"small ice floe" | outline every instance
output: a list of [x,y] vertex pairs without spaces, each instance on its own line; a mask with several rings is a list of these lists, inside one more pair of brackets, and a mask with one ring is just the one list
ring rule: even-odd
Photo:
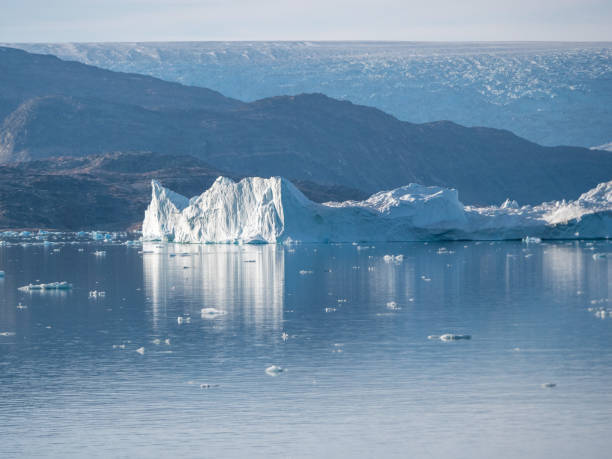
[[219,387],[219,384],[215,384],[201,383],[200,385],[200,389],[208,389],[216,387]]
[[590,301],[590,304],[601,304],[609,302],[609,299],[607,298],[602,298],[598,299],[594,299]]
[[77,251],[80,252],[84,252],[84,248],[78,248]]
[[[113,344],[112,347],[114,349],[125,349],[126,347],[126,345],[124,344]],[[143,347],[143,351],[144,353],[144,349]]]
[[157,339],[152,340],[152,344],[159,345],[161,344],[161,340],[159,338],[155,338]]
[[106,292],[104,291],[99,291],[93,290],[95,291],[89,291],[89,298],[92,299],[104,297],[106,296]]
[[223,310],[217,309],[213,307],[214,308],[204,308],[200,310],[202,318],[208,318],[210,319],[225,315],[227,314],[227,312]]
[[546,389],[547,388],[555,388],[557,386],[556,383],[549,382],[541,385],[541,387]]
[[22,310],[27,309],[27,306],[20,303],[17,303],[19,304],[15,307],[19,310]]
[[340,303],[347,303],[347,299],[338,299],[337,302]]
[[284,331],[281,335],[281,339],[284,341],[287,341],[289,339],[289,335],[285,332]]
[[145,348],[143,347],[141,347],[137,349],[136,352],[140,354],[140,355],[144,355],[145,351]]
[[356,265],[351,267],[353,268],[351,269],[355,270],[359,270],[360,268],[360,267]]
[[449,250],[445,247],[442,247],[438,249],[437,254],[440,255],[454,254],[455,252],[451,250]]
[[430,282],[431,280],[432,279],[424,275],[423,276],[422,274],[421,279],[426,282]]
[[607,253],[594,253],[592,256],[592,258],[596,260],[600,259],[604,259],[607,258]]
[[402,254],[396,255],[388,254],[383,256],[383,260],[387,263],[395,262],[396,263],[401,263],[403,260],[404,256]]
[[393,310],[397,310],[401,309],[397,304],[395,301],[389,301],[391,302],[387,302],[386,305],[387,308]]
[[107,255],[106,254],[106,251],[100,250],[102,251],[97,251],[93,252],[94,255],[98,257],[103,256]]
[[336,312],[336,308],[334,307],[326,307],[325,310],[326,313],[329,313]]
[[439,340],[447,342],[449,341],[464,340],[469,340],[471,339],[471,335],[464,335],[448,334],[444,334],[442,335],[430,335],[429,334],[428,339],[433,340]]
[[167,337],[164,341],[164,344],[169,345],[171,344],[171,340],[168,338]]
[[187,316],[178,316],[177,319],[177,323],[180,325],[184,323],[190,323],[191,321],[191,317]]
[[299,273],[301,275],[306,275],[313,274],[313,271],[311,270],[300,270]]
[[523,243],[528,244],[538,244],[542,242],[541,238],[535,237],[527,236],[522,239],[522,241]]
[[444,334],[440,336],[440,340],[443,341],[467,340],[471,340],[471,335],[465,335],[467,334],[462,335],[448,334]]
[[30,284],[26,286],[19,287],[18,290],[31,292],[32,291],[55,290],[67,290],[72,289],[72,284],[65,281],[56,282],[37,284]]
[[607,309],[603,307],[595,308],[592,307],[587,309],[589,312],[593,312],[595,316],[601,319],[605,319],[606,317],[611,318],[612,318],[612,309]]
[[265,369],[266,373],[271,376],[277,376],[282,373],[286,371],[286,369],[282,367],[275,365],[273,365]]
[[4,332],[0,332],[0,336],[8,337],[10,336],[14,336],[15,334],[14,332],[2,331]]

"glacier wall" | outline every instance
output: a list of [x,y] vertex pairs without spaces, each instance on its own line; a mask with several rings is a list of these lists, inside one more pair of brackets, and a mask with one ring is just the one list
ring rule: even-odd
[[465,206],[460,202],[457,190],[411,184],[393,190],[380,192],[363,201],[332,202],[321,204],[310,201],[289,181],[280,177],[263,178],[249,177],[237,182],[225,177],[219,177],[210,188],[200,195],[189,199],[163,187],[156,181],[152,181],[152,199],[146,211],[143,226],[143,239],[189,243],[262,243],[456,240],[488,240],[521,239],[527,236],[548,239],[605,238],[612,234],[612,181],[603,183],[571,202],[559,201],[544,203],[537,206],[519,206],[516,202],[508,200],[500,206],[481,207]]

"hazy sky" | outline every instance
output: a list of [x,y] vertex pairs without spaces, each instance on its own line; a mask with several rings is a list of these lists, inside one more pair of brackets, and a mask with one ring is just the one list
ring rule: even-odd
[[531,40],[612,41],[612,0],[367,0],[130,0],[0,0],[0,41],[9,42],[126,41],[212,40],[427,40],[437,41],[458,40]]

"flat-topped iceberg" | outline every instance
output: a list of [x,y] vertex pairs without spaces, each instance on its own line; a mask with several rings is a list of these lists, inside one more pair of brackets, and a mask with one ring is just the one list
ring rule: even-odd
[[465,206],[460,202],[456,190],[439,187],[411,184],[389,191],[380,192],[363,201],[330,202],[321,204],[310,201],[289,181],[280,177],[263,178],[250,176],[237,182],[225,177],[219,177],[210,188],[199,196],[189,199],[161,186],[158,182],[152,180],[152,199],[146,211],[143,226],[143,239],[193,243],[277,243],[302,242],[403,241],[481,239],[490,240],[534,238],[551,239],[606,238],[612,233],[612,181],[603,183],[571,202],[555,201],[533,206],[521,206],[509,200],[500,206],[479,207]]

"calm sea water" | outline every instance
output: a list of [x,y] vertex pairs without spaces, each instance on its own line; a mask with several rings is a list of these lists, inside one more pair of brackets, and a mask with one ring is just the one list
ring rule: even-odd
[[[367,457],[546,458],[608,458],[612,447],[612,317],[597,311],[611,309],[611,258],[594,258],[592,254],[612,252],[608,241],[526,245],[519,242],[494,243],[378,244],[369,247],[346,245],[251,246],[146,244],[141,248],[95,243],[0,248],[0,267],[7,275],[0,282],[0,441],[0,457]],[[26,284],[67,280],[75,286],[69,292],[24,292],[17,289]],[[427,337],[446,333],[469,334],[473,339],[447,342]],[[201,308],[217,308],[226,315],[201,316]],[[274,377],[264,371],[273,364],[287,369]],[[384,261],[384,254],[403,254],[403,261]],[[104,297],[88,298],[93,290],[106,292]]]

